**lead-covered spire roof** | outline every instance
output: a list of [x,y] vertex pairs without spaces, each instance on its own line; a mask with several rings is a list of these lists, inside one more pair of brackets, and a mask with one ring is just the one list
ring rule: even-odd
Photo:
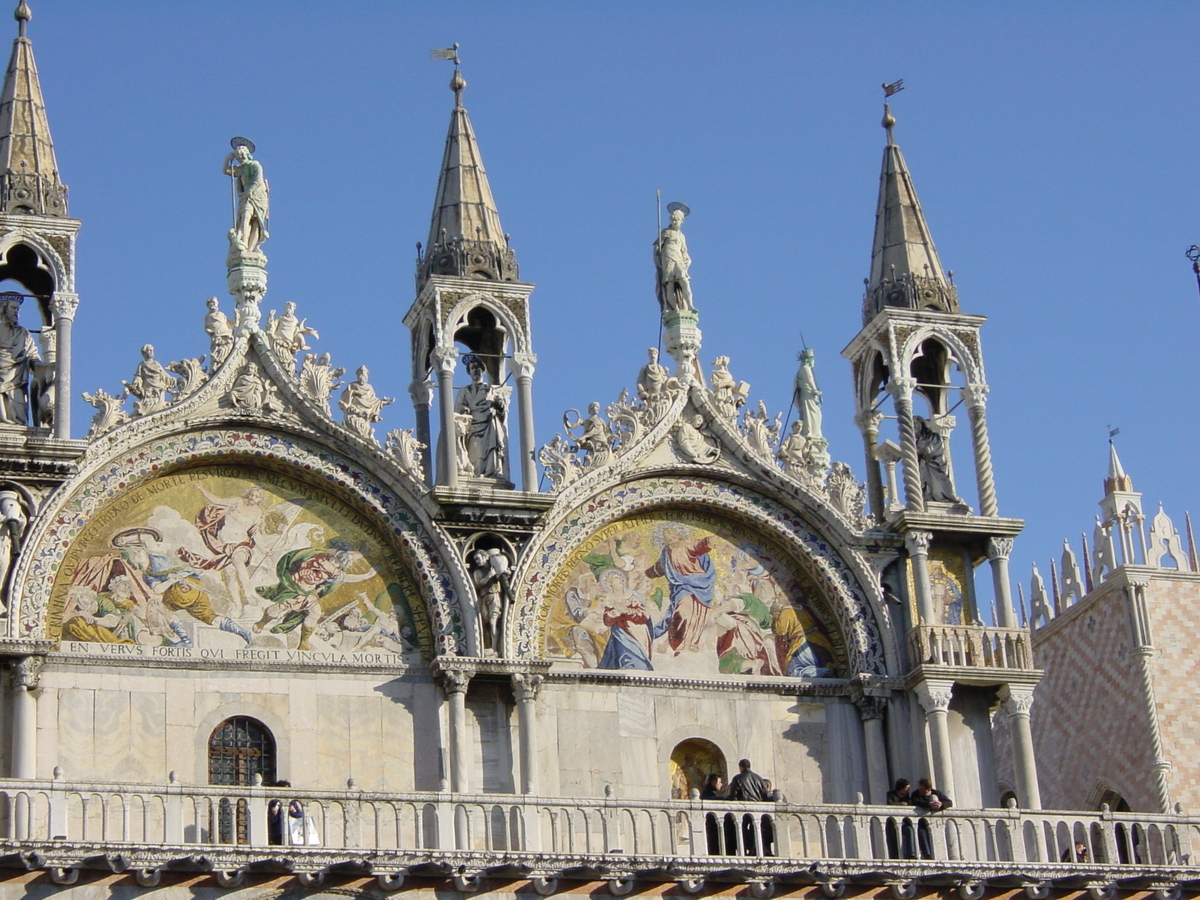
[[864,301],[864,323],[869,321],[886,306],[914,309],[933,309],[946,312],[958,312],[957,293],[946,278],[901,150],[894,142],[893,131],[896,122],[886,102],[882,124],[887,133],[881,173],[870,271]]
[[67,191],[60,179],[31,42],[25,33],[32,15],[26,0],[20,0],[14,15],[18,23],[18,36],[14,43],[0,98],[0,211],[55,216],[67,216]]
[[495,281],[516,281],[519,275],[514,254],[502,229],[476,138],[461,98],[467,83],[459,70],[456,59],[455,71],[450,83],[455,98],[434,205],[428,241],[418,265],[418,287],[431,275],[448,275]]

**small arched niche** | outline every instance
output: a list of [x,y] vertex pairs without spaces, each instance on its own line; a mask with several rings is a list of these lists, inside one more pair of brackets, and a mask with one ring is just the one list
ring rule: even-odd
[[670,759],[670,797],[674,800],[683,800],[690,799],[692,790],[703,791],[708,778],[714,774],[719,775],[723,783],[728,782],[727,762],[721,750],[711,741],[701,738],[691,738],[681,742],[673,749]]

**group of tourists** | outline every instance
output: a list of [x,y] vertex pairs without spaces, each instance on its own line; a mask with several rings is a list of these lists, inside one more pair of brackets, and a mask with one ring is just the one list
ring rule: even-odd
[[[886,835],[889,857],[895,859],[917,859],[919,854],[921,859],[933,859],[932,835],[928,823],[919,818],[914,822],[912,818],[904,817],[900,819],[889,818],[886,829]],[[929,778],[920,778],[915,789],[911,788],[911,782],[905,778],[898,778],[886,799],[888,805],[911,806],[926,813],[935,813],[952,807],[952,801],[948,796],[933,786]]]

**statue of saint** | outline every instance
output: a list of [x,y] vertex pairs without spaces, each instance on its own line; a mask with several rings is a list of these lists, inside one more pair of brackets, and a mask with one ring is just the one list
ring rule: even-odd
[[498,656],[503,656],[503,624],[505,615],[512,601],[511,588],[509,581],[510,564],[507,558],[499,549],[493,548],[486,550],[477,547],[470,555],[470,570],[478,596],[483,647]]
[[16,294],[0,294],[0,423],[28,426],[28,390],[29,378],[36,365],[41,362],[41,354],[36,342],[28,330],[17,324],[21,297]]
[[248,252],[259,252],[259,248],[268,238],[267,224],[269,220],[269,185],[264,176],[262,165],[252,157],[253,143],[244,138],[231,139],[233,150],[224,160],[224,173],[234,178],[237,202],[235,223],[229,234],[231,243],[238,249]]
[[670,210],[670,225],[662,230],[654,246],[654,255],[658,278],[658,299],[664,312],[687,312],[694,311],[688,271],[691,263],[686,238],[680,227],[689,210],[682,204],[673,203],[668,206]]
[[467,457],[475,476],[506,480],[506,420],[510,390],[484,381],[486,366],[478,356],[469,355],[463,359],[472,382],[460,389],[455,400],[455,413],[469,415],[471,419],[465,438]]
[[133,395],[136,399],[133,410],[135,416],[146,415],[164,409],[168,404],[166,395],[174,385],[176,377],[154,358],[154,345],[146,344],[142,349],[143,361],[139,364],[131,381],[123,382],[126,396]]
[[356,380],[348,384],[342,394],[338,406],[344,412],[343,423],[350,430],[369,439],[375,439],[372,424],[381,420],[381,411],[384,406],[394,403],[394,398],[380,398],[368,381],[369,371],[366,366],[360,366],[356,373]]
[[924,499],[932,502],[962,503],[961,499],[956,495],[950,475],[945,450],[945,443],[942,435],[933,429],[927,419],[921,416],[913,416],[916,433],[916,445]]
[[805,349],[799,356],[801,365],[795,377],[794,399],[802,426],[802,435],[810,439],[822,439],[822,393],[818,388],[814,371],[815,355],[813,349]]
[[14,490],[2,490],[0,494],[0,590],[8,598],[7,583],[8,575],[21,544],[28,522],[28,518],[22,505],[20,495]]
[[206,301],[208,312],[205,317],[204,324],[205,330],[210,338],[210,352],[213,370],[230,354],[234,341],[233,330],[226,315],[220,309],[218,297],[213,296]]
[[667,369],[659,363],[659,352],[657,348],[648,348],[649,362],[640,369],[637,380],[637,394],[644,403],[653,421],[661,419],[672,399],[672,380]]
[[266,331],[272,342],[272,346],[281,357],[293,357],[298,352],[310,349],[305,340],[306,335],[319,339],[316,329],[306,326],[305,321],[295,316],[296,303],[290,301],[285,303],[283,315],[276,317],[274,310],[269,313]]

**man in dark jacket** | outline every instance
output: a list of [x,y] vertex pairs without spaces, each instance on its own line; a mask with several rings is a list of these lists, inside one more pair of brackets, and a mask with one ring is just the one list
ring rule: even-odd
[[[933,787],[929,778],[920,778],[916,791],[910,793],[910,801],[914,807],[929,813],[939,812],[951,808],[953,804],[949,797]],[[928,823],[920,820],[917,831],[920,854],[923,859],[933,859],[932,835]]]
[[[728,799],[737,802],[769,802],[769,792],[764,779],[752,770],[748,759],[741,759],[739,763],[739,773],[731,780]],[[742,826],[744,850],[746,855],[757,855],[757,829],[754,816],[744,816]],[[769,818],[764,817],[762,822],[763,842],[763,855],[774,856],[774,830]]]

